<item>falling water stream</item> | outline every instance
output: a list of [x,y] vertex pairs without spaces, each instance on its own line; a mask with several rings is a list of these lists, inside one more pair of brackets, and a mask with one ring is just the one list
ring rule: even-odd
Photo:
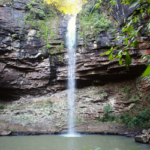
[[76,59],[75,61],[76,44],[76,15],[73,15],[69,20],[67,30],[67,40],[68,56],[68,102],[69,112],[68,127],[69,125],[68,134],[69,136],[73,136],[75,135],[74,124],[74,103],[75,99],[74,95],[75,89],[75,67]]

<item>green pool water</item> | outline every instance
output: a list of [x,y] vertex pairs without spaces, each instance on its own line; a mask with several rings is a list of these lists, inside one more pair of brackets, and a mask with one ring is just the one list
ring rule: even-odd
[[134,142],[134,138],[125,137],[121,136],[101,135],[83,135],[79,137],[66,137],[58,135],[43,135],[41,136],[16,136],[0,137],[0,150],[83,150],[88,146],[90,146],[91,147],[87,149],[90,150],[94,150],[99,147],[102,150],[128,150],[132,149],[143,150],[150,150],[150,145],[148,144],[142,144]]

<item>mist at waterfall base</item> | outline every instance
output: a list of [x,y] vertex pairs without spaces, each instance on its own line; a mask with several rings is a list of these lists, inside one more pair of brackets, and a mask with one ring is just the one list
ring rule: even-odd
[[76,15],[71,15],[71,16],[68,22],[67,31],[66,41],[68,52],[68,107],[69,111],[68,128],[68,133],[62,136],[69,137],[74,137],[81,136],[75,132],[74,127],[74,107],[75,95],[74,97],[75,89],[75,68],[76,62],[75,58],[76,50]]

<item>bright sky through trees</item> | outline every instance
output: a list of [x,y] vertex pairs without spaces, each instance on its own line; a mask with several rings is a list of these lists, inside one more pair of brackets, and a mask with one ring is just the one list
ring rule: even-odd
[[56,8],[62,12],[66,14],[75,14],[79,12],[81,10],[82,4],[83,4],[88,0],[44,0],[47,4],[51,5],[55,5]]

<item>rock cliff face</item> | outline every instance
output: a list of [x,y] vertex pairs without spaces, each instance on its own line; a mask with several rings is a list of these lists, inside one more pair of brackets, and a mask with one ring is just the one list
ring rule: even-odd
[[[49,59],[47,52],[42,53],[42,49],[46,47],[46,43],[36,36],[37,34],[38,28],[32,28],[29,26],[24,26],[23,18],[27,15],[21,10],[24,10],[27,2],[15,0],[16,1],[12,1],[13,6],[12,8],[8,2],[4,5],[0,5],[0,88],[1,100],[7,100],[18,99],[24,95],[43,95],[49,93],[53,93],[59,90],[65,89],[67,86],[67,60],[68,58],[67,53],[67,49],[59,50],[53,54],[52,53]],[[130,52],[132,59],[132,63],[129,71],[125,70],[125,65],[121,66],[118,65],[118,60],[112,61],[110,62],[107,56],[99,57],[102,53],[109,49],[106,43],[111,46],[118,45],[123,45],[123,41],[119,40],[119,41],[114,42],[114,37],[108,32],[100,32],[97,38],[98,40],[91,38],[91,33],[88,31],[87,38],[89,46],[85,48],[83,39],[78,35],[77,36],[78,38],[76,56],[76,75],[77,87],[83,87],[89,85],[93,83],[102,84],[106,83],[110,81],[128,79],[136,77],[140,75],[146,67],[145,63],[140,60],[140,56],[143,54],[148,54],[149,52],[146,41],[141,40],[140,47],[137,49],[131,49]],[[59,16],[57,26],[55,20],[52,21],[52,27],[57,29],[58,33],[53,40],[49,38],[49,43],[53,49],[51,50],[56,50],[61,44],[65,42],[65,38],[67,29],[67,17],[63,16]]]
[[[0,129],[10,129],[18,131],[45,132],[65,132],[67,129],[67,117],[68,113],[67,102],[67,91],[65,90],[67,87],[67,64],[68,58],[66,46],[62,49],[60,47],[61,43],[65,43],[66,38],[68,16],[58,16],[51,21],[52,26],[57,32],[53,39],[49,36],[49,43],[51,47],[50,52],[51,50],[50,58],[46,48],[46,42],[38,37],[37,38],[38,27],[32,27],[29,25],[24,25],[23,19],[27,14],[22,11],[26,9],[28,1],[12,0],[8,1],[12,3],[4,3],[5,5],[0,4],[0,100],[6,107],[6,109],[0,111],[1,118],[0,123]],[[113,61],[109,61],[108,56],[99,57],[101,54],[106,51],[112,46],[123,46],[123,42],[121,39],[114,42],[115,37],[117,37],[120,31],[119,27],[114,37],[108,32],[99,32],[97,36],[93,38],[88,30],[87,35],[88,46],[85,46],[84,39],[77,33],[76,66],[76,84],[77,88],[83,88],[76,90],[76,100],[75,105],[76,109],[75,118],[76,130],[82,132],[94,132],[107,131],[107,127],[114,132],[119,132],[115,129],[123,127],[114,125],[113,127],[100,124],[94,125],[91,123],[98,123],[101,116],[103,117],[104,107],[110,105],[113,107],[112,113],[117,115],[134,107],[136,103],[140,103],[144,105],[142,100],[149,94],[150,85],[148,80],[139,81],[136,77],[142,74],[147,65],[140,59],[142,54],[149,54],[150,52],[148,45],[148,37],[145,37],[144,32],[139,40],[140,43],[138,48],[134,48],[129,50],[132,59],[132,63],[128,72],[126,69],[124,59],[123,60],[123,65],[119,67],[118,60]],[[121,6],[118,0],[118,7],[113,9],[117,11],[113,14],[116,19],[122,18],[120,15],[123,10],[127,18],[133,11],[125,7],[124,10],[117,8]],[[78,17],[77,19],[77,30],[79,30],[81,26],[78,22]],[[46,51],[42,52],[44,48]],[[58,92],[63,89],[64,91]]]
[[[62,86],[58,84],[56,79],[57,75],[56,70],[57,72],[57,64],[60,65],[58,60],[58,56],[53,56],[49,59],[47,54],[42,52],[42,49],[45,49],[45,42],[36,37],[38,29],[34,28],[33,30],[30,26],[24,26],[23,18],[27,15],[21,11],[25,9],[25,3],[16,0],[14,3],[13,8],[8,5],[4,6],[0,5],[0,89],[1,99],[5,100],[6,99],[10,100],[14,99],[18,99],[20,95],[27,94],[36,95],[45,94],[57,90],[53,85],[59,85],[60,88]],[[54,49],[64,41],[66,30],[66,22],[64,18],[60,16],[59,21],[57,25],[55,25],[55,20],[51,22],[55,28],[58,24],[58,33],[57,38],[48,42],[54,47]],[[52,61],[54,58],[54,64]],[[41,58],[44,57],[44,59]]]

